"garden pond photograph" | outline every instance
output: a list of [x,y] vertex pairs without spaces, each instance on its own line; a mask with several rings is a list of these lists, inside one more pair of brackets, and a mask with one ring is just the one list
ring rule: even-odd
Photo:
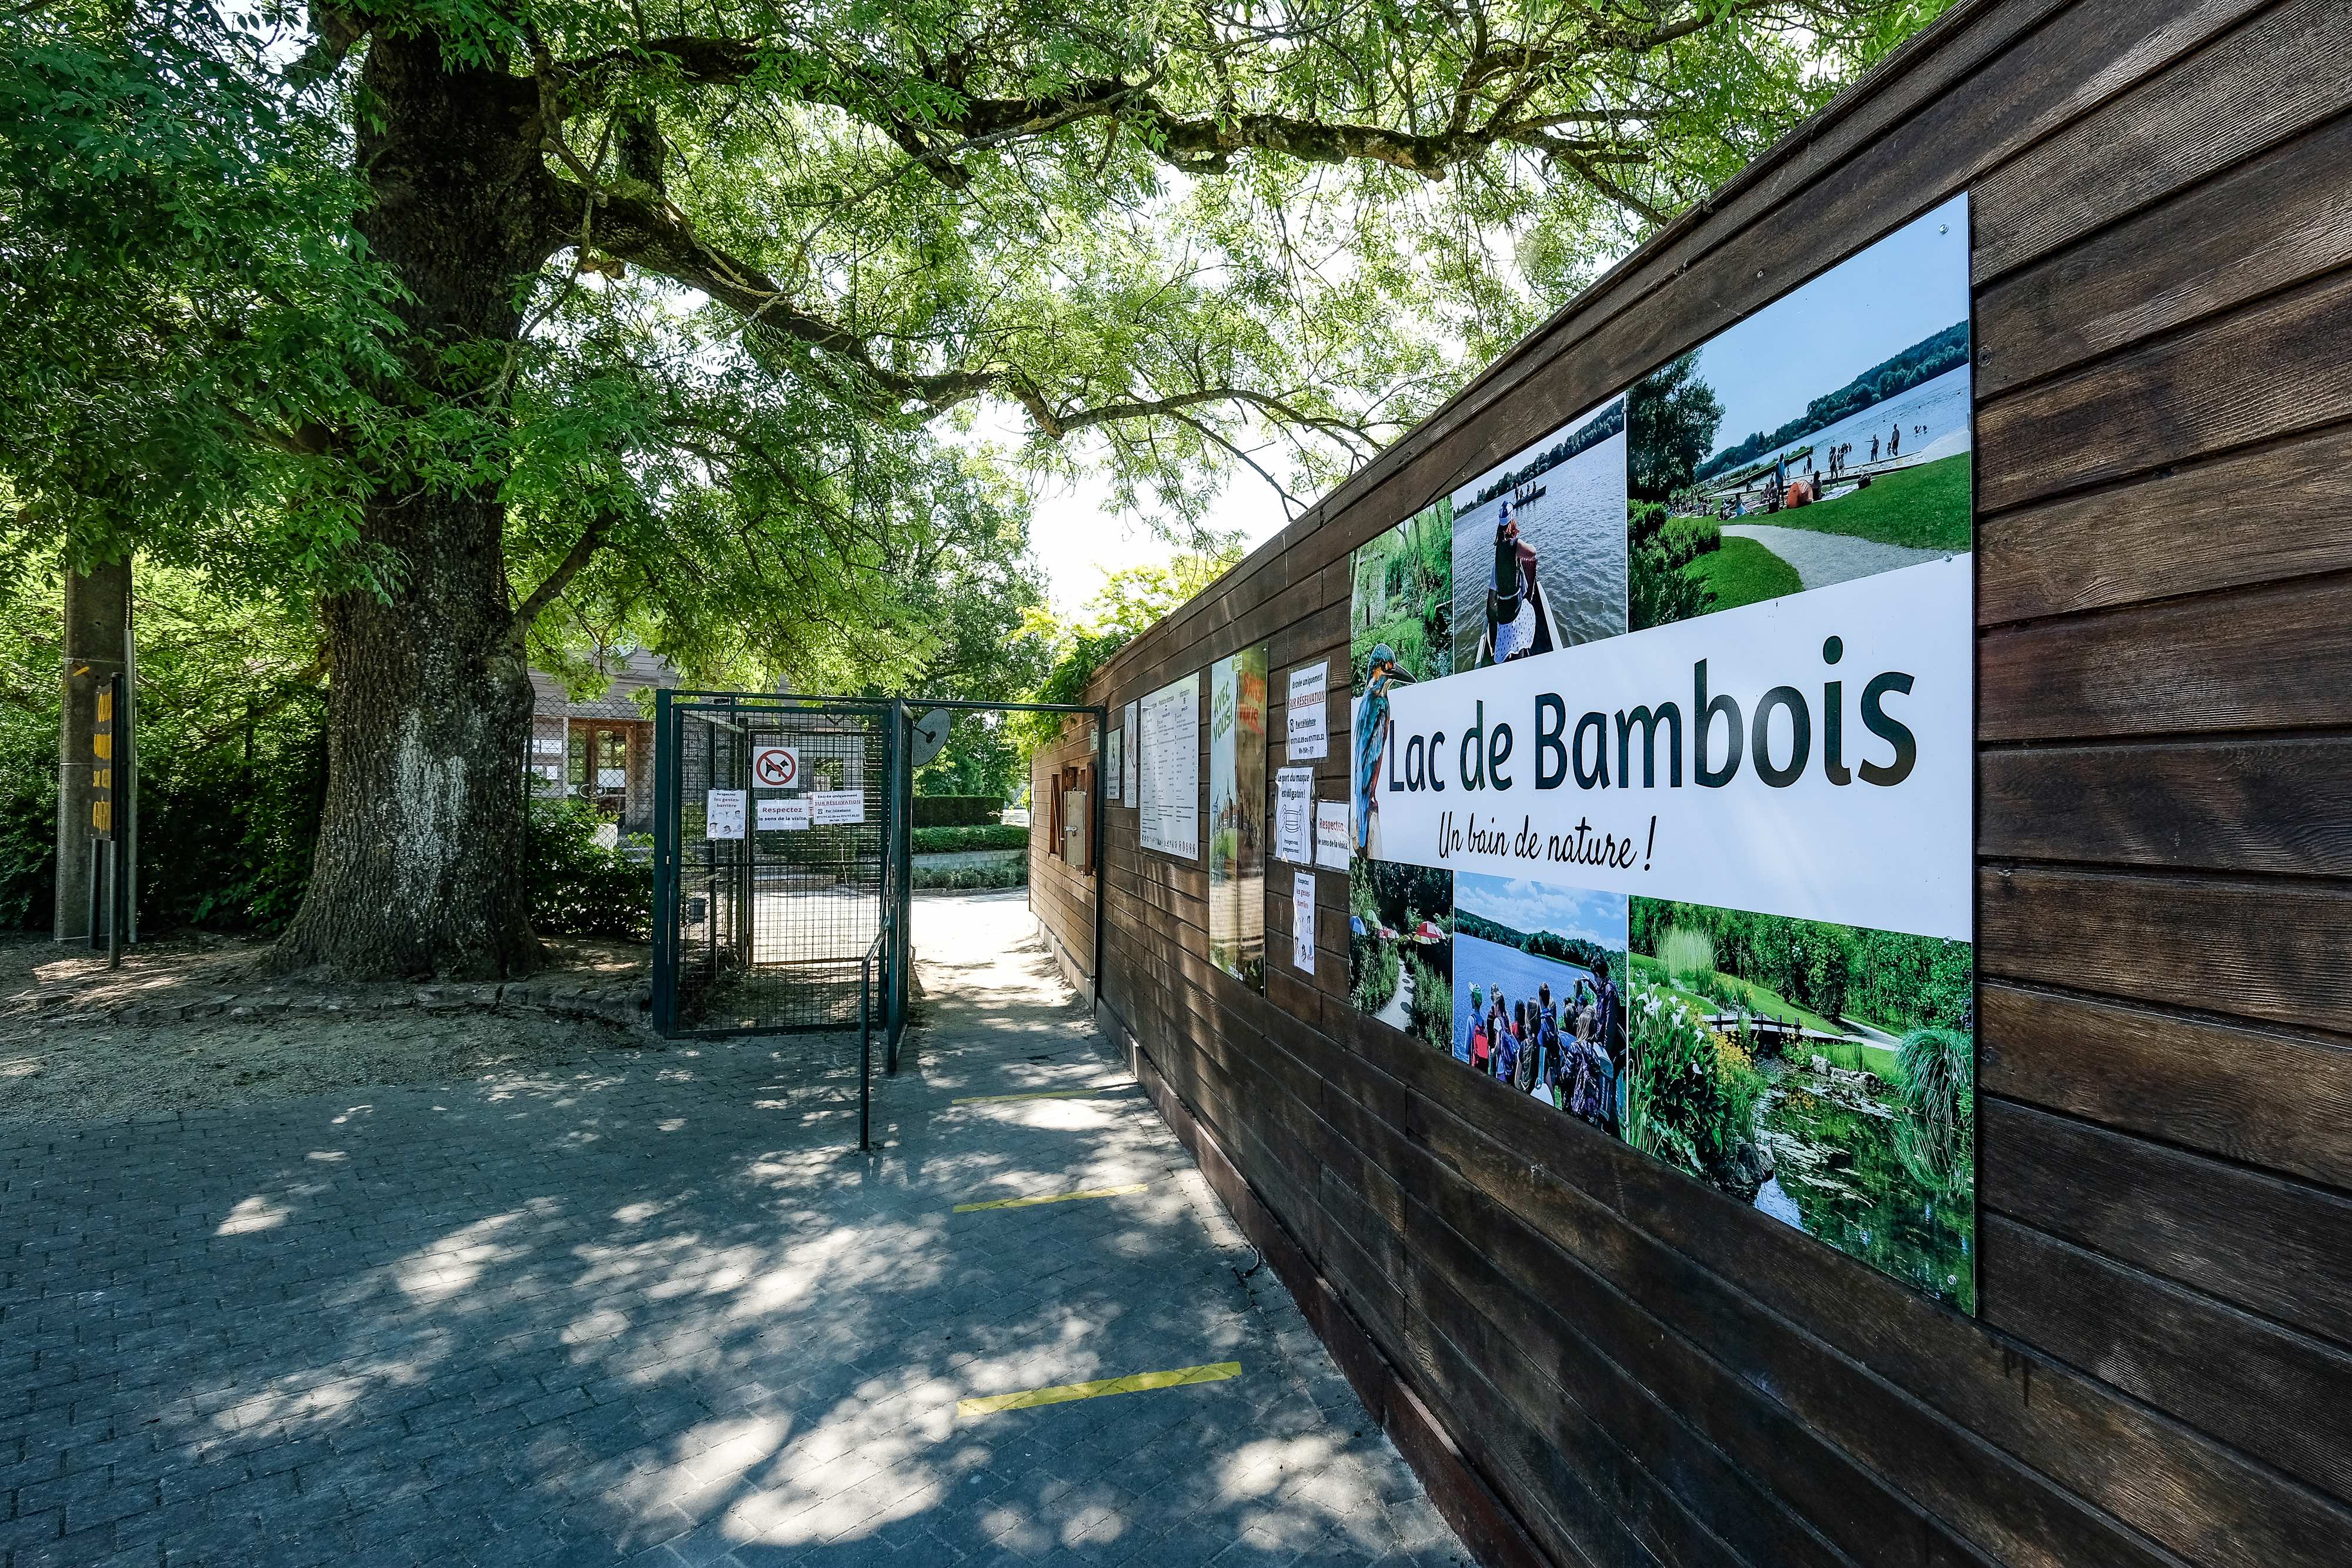
[[1622,1116],[1625,1141],[1959,1311],[1975,1312],[1973,951],[1963,942],[1637,897],[1630,901],[1631,978]]

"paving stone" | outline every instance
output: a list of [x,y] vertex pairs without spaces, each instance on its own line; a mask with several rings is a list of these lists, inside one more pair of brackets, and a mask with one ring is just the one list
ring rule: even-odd
[[[1019,895],[923,899],[916,915],[933,998],[898,1079],[875,1079],[875,1153],[854,1150],[855,1040],[776,1036],[623,1051],[543,1075],[500,1074],[436,1088],[384,1088],[110,1124],[0,1130],[0,1563],[301,1568],[310,1563],[890,1568],[1201,1568],[1203,1563],[1431,1568],[1461,1552],[1283,1291],[1249,1246],[1035,947]],[[958,1399],[1234,1360],[1240,1378],[967,1416]],[[954,1204],[1140,1183],[1143,1193],[958,1215]],[[1107,1095],[955,1105],[960,1097],[1108,1089]]]

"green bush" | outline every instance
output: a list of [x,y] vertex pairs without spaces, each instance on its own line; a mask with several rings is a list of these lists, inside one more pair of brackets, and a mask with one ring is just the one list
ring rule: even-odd
[[590,803],[573,798],[532,802],[529,847],[532,925],[537,934],[599,937],[639,944],[651,940],[652,860],[602,846],[596,839],[604,821]]
[[1629,627],[1634,631],[1689,620],[1706,612],[1710,606],[1707,588],[1683,570],[1691,557],[1677,559],[1673,550],[1690,547],[1697,541],[1690,530],[1678,530],[1675,547],[1665,541],[1670,525],[1685,519],[1670,518],[1665,506],[1655,501],[1629,501]]
[[1350,936],[1351,1004],[1359,1010],[1372,1015],[1385,1008],[1395,992],[1400,972],[1400,960],[1393,945],[1368,936]]
[[[156,934],[186,925],[271,935],[289,922],[308,886],[325,788],[326,750],[324,698],[305,696],[257,726],[249,749],[230,744],[177,753],[151,729],[139,789],[139,912],[142,934]],[[35,725],[10,729],[0,761],[0,927],[41,928],[51,923],[55,881],[57,736],[54,706]]]
[[1925,1027],[1910,1030],[1902,1040],[1897,1056],[1897,1094],[1905,1112],[1895,1129],[1895,1151],[1904,1166],[1921,1185],[1940,1195],[1957,1197],[1967,1193],[1973,1180],[1974,1062],[1972,1037],[1955,1030]]
[[0,735],[0,929],[47,928],[49,925],[54,894],[58,748],[54,727],[45,731],[27,727]]
[[1720,549],[1722,544],[1720,524],[1715,518],[1703,516],[1680,515],[1668,517],[1660,527],[1657,533],[1657,545],[1668,565],[1678,570],[1706,554]]
[[1623,1135],[1628,1143],[1724,1187],[1736,1185],[1735,1158],[1741,1147],[1754,1141],[1756,1112],[1765,1089],[1764,1079],[1743,1051],[1702,1024],[1683,1001],[1655,988],[1638,985],[1631,1000],[1624,1082]]
[[1450,1052],[1453,1036],[1453,990],[1451,979],[1426,964],[1415,953],[1404,959],[1412,967],[1412,992],[1408,1007],[1408,1033],[1438,1051]]
[[1693,989],[1714,976],[1716,968],[1716,945],[1704,932],[1677,926],[1667,931],[1657,942],[1656,956],[1664,971],[1675,984]]
[[939,795],[919,795],[913,797],[913,824],[914,828],[993,825],[1000,821],[1004,803],[995,796]]
[[1026,849],[1030,841],[1030,830],[1027,826],[988,823],[964,826],[916,827],[912,831],[912,848],[916,854],[974,851]]
[[929,891],[961,891],[1007,888],[1026,885],[1029,880],[1026,858],[1009,858],[999,864],[943,867],[917,865],[913,868],[910,885],[915,889]]

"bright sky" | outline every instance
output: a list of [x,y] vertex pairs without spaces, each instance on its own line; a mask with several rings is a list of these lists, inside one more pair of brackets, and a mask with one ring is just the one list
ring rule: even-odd
[[1455,905],[1526,933],[1549,932],[1564,937],[1581,938],[1614,950],[1625,944],[1626,899],[1625,894],[1577,889],[1465,872],[1456,876]]
[[1698,369],[1726,407],[1716,450],[1734,445],[1757,431],[1771,432],[1803,411],[1811,399],[1842,387],[1863,371],[1966,318],[1969,313],[1969,230],[1966,197],[1960,195],[1712,340],[1701,351]]
[[[1034,502],[1031,547],[1046,571],[1050,597],[1058,613],[1072,615],[1092,597],[1108,573],[1129,566],[1166,560],[1177,548],[1139,518],[1123,518],[1112,513],[1108,483],[1098,475],[1087,474],[1072,486],[1050,488]],[[1229,480],[1211,525],[1220,530],[1239,529],[1245,552],[1285,527],[1286,516],[1276,494],[1253,475],[1241,474]]]

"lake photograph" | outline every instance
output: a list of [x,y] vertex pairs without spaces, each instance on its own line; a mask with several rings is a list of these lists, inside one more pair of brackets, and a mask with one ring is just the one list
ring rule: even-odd
[[1452,494],[1452,544],[1454,668],[1465,670],[1599,640],[1625,632],[1625,407],[1622,397],[1561,427]]
[[1477,873],[1462,873],[1455,878],[1454,1013],[1451,1051],[1457,1061],[1506,1081],[1612,1133],[1619,1114],[1618,1067],[1622,1061],[1627,904],[1626,895]]
[[1972,549],[1971,389],[1967,198],[1961,195],[1925,214],[1644,379],[1629,396],[1629,622],[1637,630],[1913,566]]

